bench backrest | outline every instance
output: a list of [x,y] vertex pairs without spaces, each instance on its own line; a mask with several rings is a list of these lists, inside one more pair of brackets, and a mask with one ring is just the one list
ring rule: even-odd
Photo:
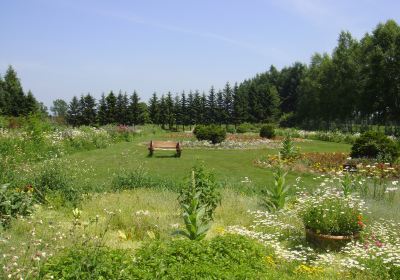
[[179,142],[163,141],[151,141],[150,143],[150,147],[157,148],[177,148],[178,145],[179,147]]

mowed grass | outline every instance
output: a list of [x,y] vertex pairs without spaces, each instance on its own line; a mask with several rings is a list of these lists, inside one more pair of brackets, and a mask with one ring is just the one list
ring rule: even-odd
[[[176,181],[181,181],[189,175],[192,167],[197,163],[203,163],[209,169],[213,171],[220,182],[225,182],[225,185],[239,188],[251,192],[251,188],[255,188],[266,184],[272,180],[272,170],[260,168],[254,165],[254,160],[269,154],[277,154],[279,150],[266,148],[256,149],[237,149],[233,150],[209,149],[196,149],[184,148],[181,158],[174,157],[174,151],[156,151],[152,158],[148,158],[147,143],[152,139],[158,139],[171,140],[171,137],[163,138],[163,134],[159,134],[154,136],[140,137],[133,142],[127,143],[120,143],[113,145],[109,148],[78,153],[71,156],[69,158],[85,164],[92,167],[94,172],[88,175],[93,182],[102,189],[102,185],[106,189],[111,182],[113,175],[121,169],[131,170],[141,166],[153,176]],[[295,143],[301,152],[350,152],[350,145],[311,140],[305,142]],[[290,184],[296,177],[301,176],[306,182],[311,183],[314,175],[306,173],[300,173],[290,172],[287,179]],[[253,183],[241,184],[245,177],[248,177]]]

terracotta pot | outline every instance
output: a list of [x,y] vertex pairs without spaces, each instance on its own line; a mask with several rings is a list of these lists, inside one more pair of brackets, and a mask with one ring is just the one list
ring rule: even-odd
[[306,234],[306,240],[310,243],[318,248],[324,249],[335,250],[339,250],[347,244],[348,242],[359,239],[360,235],[361,234],[357,233],[350,235],[343,235],[343,236],[323,234],[316,233],[314,230],[306,228],[305,230]]

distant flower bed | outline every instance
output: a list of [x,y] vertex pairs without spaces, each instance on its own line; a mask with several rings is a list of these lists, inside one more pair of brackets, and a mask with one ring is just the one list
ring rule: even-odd
[[270,168],[277,165],[281,162],[285,165],[296,171],[304,172],[305,171],[323,174],[335,174],[344,170],[347,169],[365,177],[374,178],[400,178],[400,164],[379,163],[369,159],[352,159],[348,154],[335,152],[331,153],[320,153],[312,152],[310,153],[303,153],[298,155],[298,157],[286,159],[279,159],[279,155],[268,155],[254,160],[254,165],[264,168]]
[[190,148],[200,148],[223,149],[249,149],[266,148],[275,149],[280,147],[280,142],[275,141],[268,139],[254,139],[252,140],[237,141],[233,140],[226,140],[221,143],[213,144],[208,141],[183,141],[183,147]]

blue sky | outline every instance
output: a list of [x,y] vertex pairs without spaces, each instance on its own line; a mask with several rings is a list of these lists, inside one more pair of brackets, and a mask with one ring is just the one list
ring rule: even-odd
[[0,73],[4,73],[8,65],[13,65],[20,77],[25,90],[31,89],[36,97],[49,106],[54,99],[61,98],[69,101],[72,96],[90,92],[97,98],[104,92],[123,90],[129,93],[136,89],[145,102],[154,91],[161,93],[195,89],[207,91],[212,84],[219,89],[227,82],[241,81],[267,69],[272,63],[279,68],[297,61],[308,63],[313,52],[331,52],[341,30],[349,30],[357,39],[369,32],[380,22],[393,19],[400,23],[400,1],[372,0],[357,1],[305,0],[241,0],[204,0],[200,1],[180,0],[141,0],[75,0],[0,0],[1,15],[0,20],[1,33],[0,48]]

